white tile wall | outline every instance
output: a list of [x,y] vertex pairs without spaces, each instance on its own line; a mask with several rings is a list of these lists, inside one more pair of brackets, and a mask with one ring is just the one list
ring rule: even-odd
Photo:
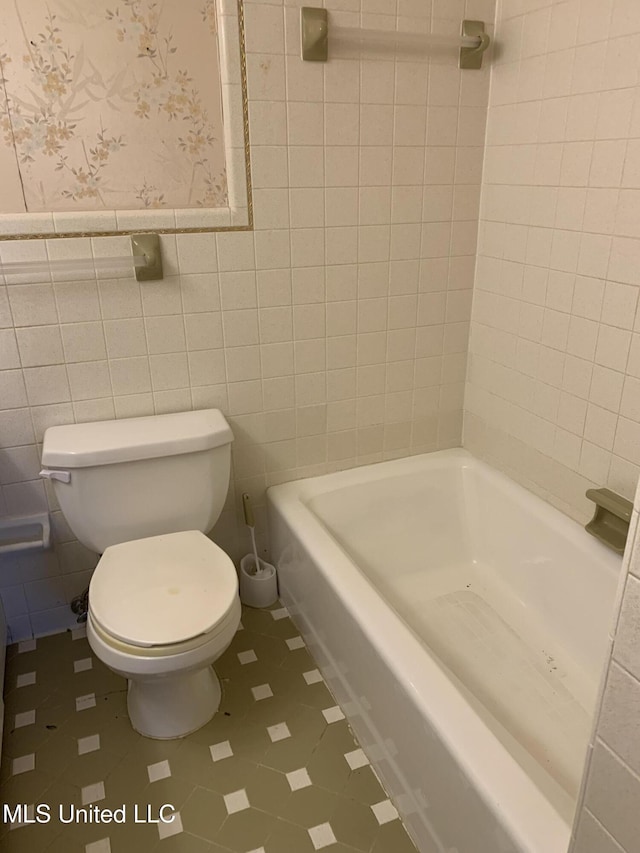
[[640,649],[640,538],[637,533],[639,514],[635,509],[631,526],[631,543],[624,563],[620,614],[611,630],[611,655],[597,722],[589,754],[580,805],[577,813],[570,853],[633,853],[637,850],[640,827],[637,805],[640,794]]
[[496,38],[501,47],[492,69],[475,290],[465,406],[465,444],[582,522],[593,508],[583,495],[592,484],[605,485],[632,499],[640,470],[640,312],[637,305],[640,280],[640,194],[638,172],[640,141],[640,4],[631,0],[522,0],[499,3]]
[[[459,444],[489,72],[458,72],[455,63],[409,57],[364,59],[337,57],[326,64],[300,62],[298,3],[248,1],[245,5],[255,232],[163,236],[165,281],[140,284],[122,277],[65,281],[15,275],[0,284],[0,513],[28,512],[44,506],[44,486],[37,476],[40,445],[46,427],[55,424],[219,406],[234,429],[232,489],[214,538],[236,559],[247,549],[239,506],[240,493],[249,491],[257,508],[261,545],[265,547],[264,490],[270,483]],[[0,588],[14,638],[61,629],[69,622],[68,600],[83,588],[96,558],[75,541],[48,491],[57,545],[52,553],[3,560]],[[493,21],[494,0],[377,0],[330,0],[327,5],[336,23],[416,31],[458,32],[462,16]],[[128,238],[105,237],[0,243],[0,259],[122,255],[128,251]]]
[[[640,5],[634,0],[506,0],[498,4],[496,39],[503,45],[492,70],[466,401],[464,443],[475,453],[484,456],[582,522],[592,509],[583,494],[591,484],[606,485],[633,500],[640,464],[639,347],[640,319],[638,300],[640,245],[637,155],[640,132]],[[621,612],[611,631],[612,654],[575,825],[571,853],[630,853],[637,850],[640,833],[637,804],[640,793],[640,762],[637,749],[640,702],[640,545],[638,539],[625,565]],[[631,540],[639,519],[635,512]]]

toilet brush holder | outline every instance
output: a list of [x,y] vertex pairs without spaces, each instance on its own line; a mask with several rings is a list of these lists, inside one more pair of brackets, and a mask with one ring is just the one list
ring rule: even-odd
[[259,574],[256,569],[255,558],[253,554],[247,554],[240,561],[240,597],[243,604],[256,608],[265,608],[276,602],[278,597],[277,574],[274,566],[259,558],[259,563],[262,570]]

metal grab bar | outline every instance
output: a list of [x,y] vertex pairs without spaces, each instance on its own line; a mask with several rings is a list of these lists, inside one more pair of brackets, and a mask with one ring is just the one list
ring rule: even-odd
[[421,52],[430,47],[451,48],[459,48],[459,67],[463,69],[479,69],[482,65],[482,57],[490,44],[490,37],[485,31],[484,21],[463,20],[461,28],[461,36],[456,36],[434,33],[417,33],[334,26],[329,27],[329,20],[327,10],[323,8],[303,7],[301,11],[301,47],[302,59],[308,61],[327,61],[328,55],[329,37],[332,47],[351,48],[390,49],[394,51]]
[[79,273],[97,274],[101,272],[106,273],[120,271],[135,273],[136,279],[140,281],[163,279],[163,270],[160,241],[158,234],[136,234],[131,237],[132,255],[128,256],[57,259],[14,261],[0,262],[0,275],[37,275],[54,273],[57,279],[65,274],[75,275]]

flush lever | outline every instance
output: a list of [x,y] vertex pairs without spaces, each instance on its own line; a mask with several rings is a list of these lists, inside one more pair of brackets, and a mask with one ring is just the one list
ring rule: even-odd
[[69,483],[71,479],[71,472],[62,470],[58,470],[42,469],[39,473],[39,477],[51,480],[57,480],[65,483]]

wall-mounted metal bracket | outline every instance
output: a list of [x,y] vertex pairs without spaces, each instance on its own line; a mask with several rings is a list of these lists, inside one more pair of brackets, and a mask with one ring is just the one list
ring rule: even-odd
[[136,234],[131,237],[131,245],[134,258],[144,258],[144,264],[140,265],[136,264],[135,269],[136,279],[139,281],[150,281],[163,279],[163,269],[160,240],[158,234]]
[[480,41],[477,47],[461,47],[459,57],[459,69],[472,69],[477,70],[482,67],[482,63],[483,55],[489,46],[490,42],[490,37],[485,31],[484,22],[472,20],[463,20],[462,24],[461,33],[462,37],[478,37]]
[[586,497],[596,504],[595,514],[590,522],[585,526],[586,530],[600,541],[620,554],[624,553],[633,508],[633,504],[610,490],[605,488],[587,490]]
[[301,7],[301,47],[302,59],[306,61],[328,61],[328,21],[327,10],[323,8]]

